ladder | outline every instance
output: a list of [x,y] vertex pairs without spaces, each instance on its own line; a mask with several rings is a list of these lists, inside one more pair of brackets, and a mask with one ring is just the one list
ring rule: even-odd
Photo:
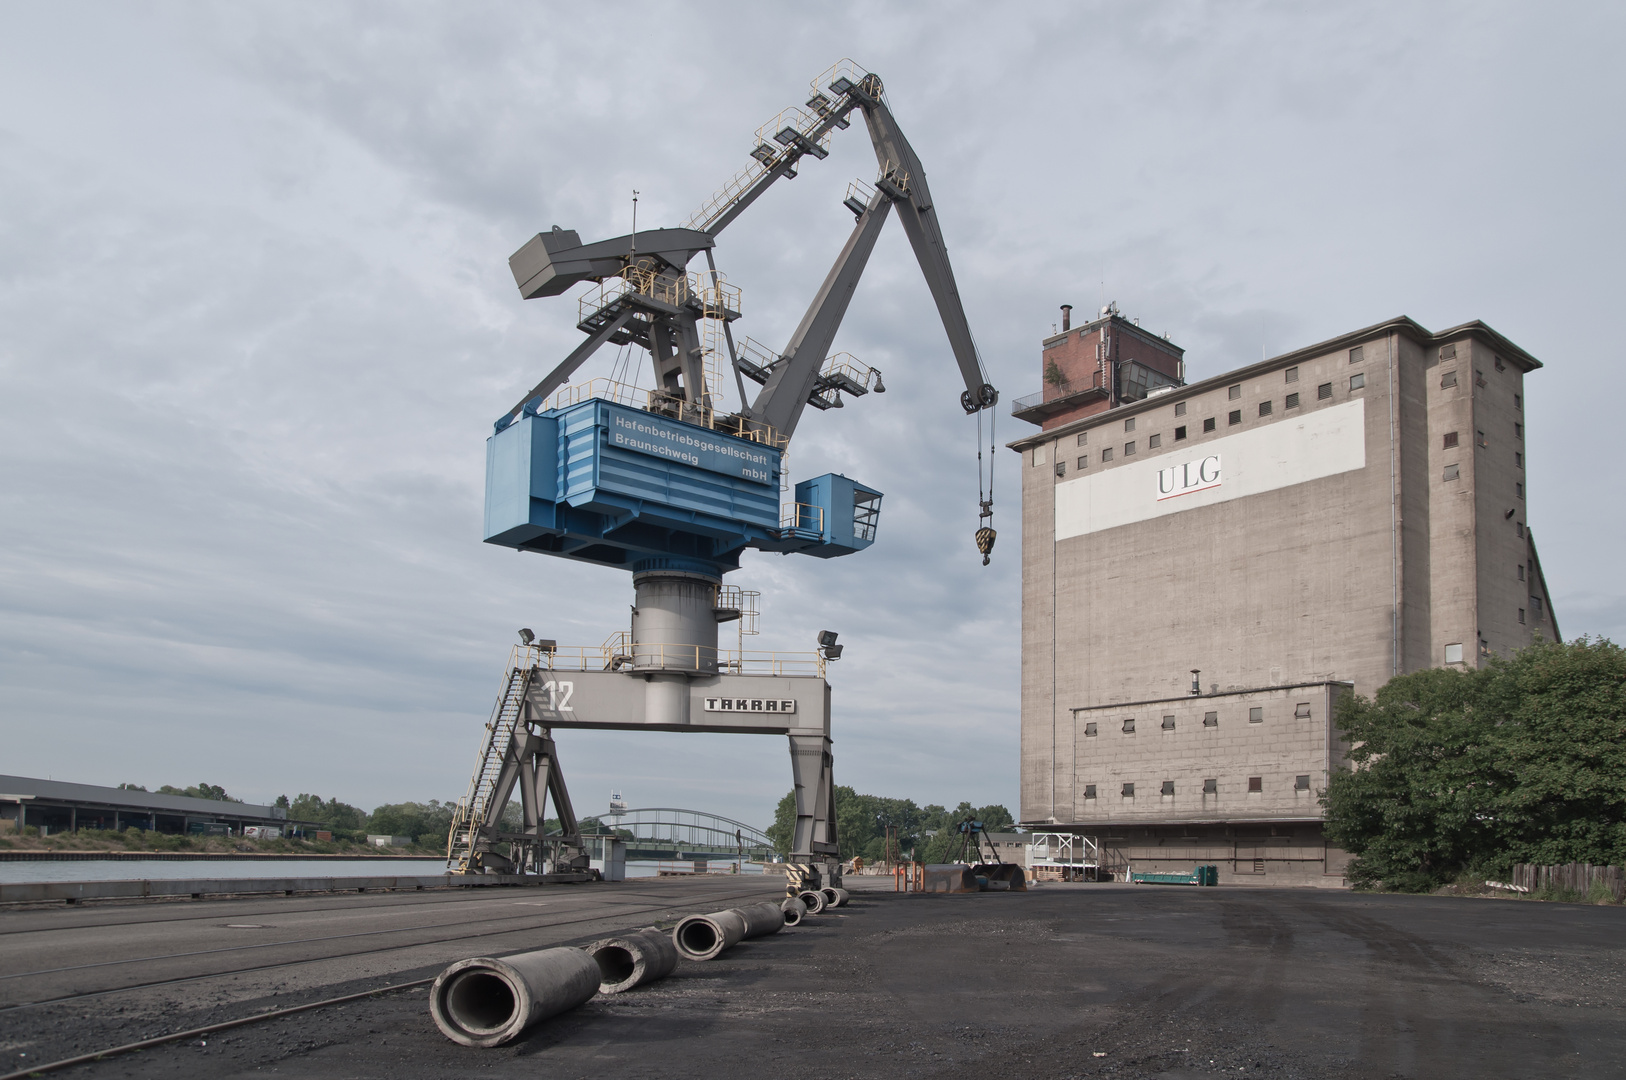
[[476,873],[480,871],[477,860],[483,835],[495,826],[503,808],[490,806],[504,763],[505,754],[519,724],[529,683],[536,668],[534,664],[521,662],[530,660],[529,650],[518,646],[511,656],[503,692],[497,701],[467,794],[457,804],[448,838],[447,868],[450,873]]

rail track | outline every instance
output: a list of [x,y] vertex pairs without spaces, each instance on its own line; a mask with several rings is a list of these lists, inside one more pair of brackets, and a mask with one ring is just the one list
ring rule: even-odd
[[[762,894],[762,888],[690,898],[669,896],[647,897],[647,902],[619,905],[613,910],[598,910],[568,918],[546,918],[517,925],[497,916],[478,920],[480,928],[499,921],[503,926],[470,932],[462,927],[450,934],[328,954],[233,967],[217,971],[181,975],[71,993],[0,1006],[0,1017],[19,1011],[230,977],[253,973],[262,973],[403,951],[459,941],[488,939],[588,923],[600,923],[623,917],[630,918],[672,908],[717,905]],[[406,933],[449,929],[443,925],[429,925],[287,940],[274,943],[253,943],[216,950],[199,950],[22,973],[13,978],[122,966],[132,963],[154,963],[200,955],[241,952],[278,945],[286,947],[394,933]]]

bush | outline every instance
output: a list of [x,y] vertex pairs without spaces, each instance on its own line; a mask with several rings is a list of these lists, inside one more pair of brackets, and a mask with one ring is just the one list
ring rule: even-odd
[[1380,689],[1373,700],[1351,697],[1341,702],[1336,720],[1352,747],[1353,771],[1334,773],[1322,798],[1328,839],[1355,855],[1348,872],[1352,885],[1424,892],[1464,874],[1505,881],[1513,863],[1558,864],[1573,862],[1613,865],[1626,864],[1626,651],[1608,641],[1583,638],[1572,643],[1540,643],[1474,671],[1432,669],[1397,677]]

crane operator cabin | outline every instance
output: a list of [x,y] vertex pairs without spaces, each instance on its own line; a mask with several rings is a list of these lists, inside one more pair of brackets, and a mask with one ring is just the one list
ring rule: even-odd
[[1187,385],[1183,350],[1109,307],[1076,328],[1064,307],[1061,330],[1041,342],[1041,392],[1015,401],[1012,413],[1040,430],[1008,445],[1021,455],[1023,472],[1021,820],[1097,838],[1103,865],[1152,870],[1215,862],[1223,877],[1277,884],[1341,884],[1346,856],[1324,843],[1318,795],[1346,752],[1330,719],[1340,694],[1371,695],[1394,675],[1434,666],[1467,667],[1559,633],[1527,515],[1524,379],[1540,361],[1480,321],[1434,332],[1404,316]]

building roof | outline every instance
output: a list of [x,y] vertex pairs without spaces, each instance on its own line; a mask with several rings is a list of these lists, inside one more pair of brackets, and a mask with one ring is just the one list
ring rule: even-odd
[[1541,362],[1482,321],[1474,320],[1437,332],[1430,331],[1409,317],[1404,315],[1180,387],[1176,390],[1093,414],[1046,431],[1041,431],[1007,443],[1008,448],[1019,451],[1108,421],[1121,419],[1199,394],[1287,365],[1398,332],[1425,344],[1440,344],[1465,337],[1479,337],[1527,372],[1542,367]]
[[214,800],[35,778],[0,775],[0,801],[23,799],[100,805],[172,813],[282,820],[288,815],[285,808]]

